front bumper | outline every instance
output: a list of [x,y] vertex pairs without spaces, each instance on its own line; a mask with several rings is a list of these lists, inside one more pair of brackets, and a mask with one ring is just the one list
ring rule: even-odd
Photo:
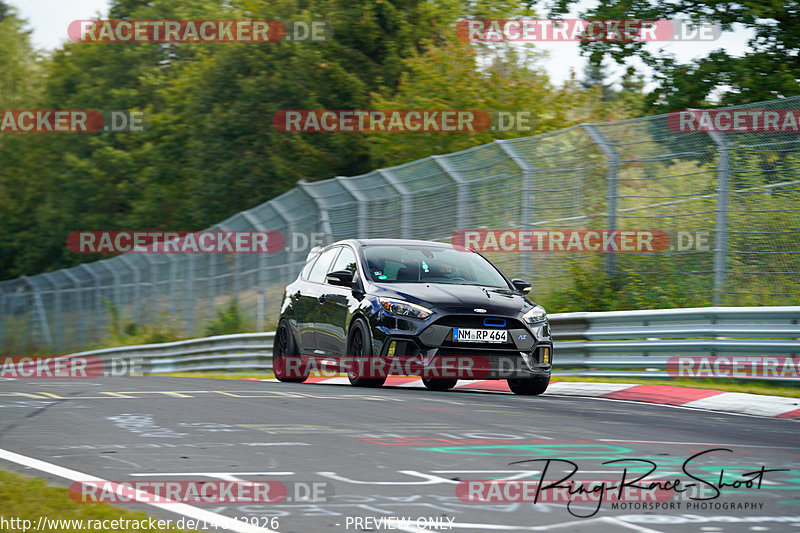
[[[391,317],[388,325],[400,327],[381,327],[381,332],[385,335],[379,353],[386,361],[400,361],[394,366],[432,377],[456,377],[460,379],[495,379],[541,377],[550,376],[553,358],[553,346],[548,323],[544,321],[529,326],[517,318],[500,316],[448,315],[440,317],[414,332],[414,321]],[[453,340],[453,327],[477,327],[477,321],[504,321],[507,333],[507,343],[459,342]]]

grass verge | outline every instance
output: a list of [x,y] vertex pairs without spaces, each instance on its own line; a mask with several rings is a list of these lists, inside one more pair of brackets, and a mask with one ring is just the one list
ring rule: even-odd
[[[48,485],[45,480],[25,476],[15,473],[0,470],[0,507],[3,518],[7,521],[14,519],[19,527],[15,527],[14,523],[9,523],[12,527],[7,531],[24,531],[23,525],[29,525],[28,530],[34,530],[39,524],[40,516],[50,523],[42,522],[42,531],[57,531],[61,533],[94,531],[139,533],[143,531],[176,532],[187,531],[173,527],[165,529],[158,527],[159,519],[152,519],[145,513],[131,511],[103,503],[79,503],[72,500],[67,489]],[[0,531],[5,531],[4,526],[0,526]],[[110,527],[115,525],[128,527]],[[113,525],[114,520],[120,521]],[[123,520],[130,521],[127,525]],[[95,525],[102,527],[91,527]]]

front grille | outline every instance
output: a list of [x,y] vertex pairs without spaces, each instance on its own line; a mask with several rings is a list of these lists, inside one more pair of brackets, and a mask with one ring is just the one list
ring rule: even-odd
[[[449,315],[440,318],[433,323],[451,327],[457,327],[483,329],[490,329],[502,327],[504,329],[517,329],[525,327],[521,321],[515,318],[493,315],[482,316],[478,315]],[[487,320],[489,323],[498,324],[504,322],[506,326],[491,325],[487,325]]]
[[499,357],[520,358],[520,351],[511,351],[507,349],[498,349],[492,350],[488,354],[486,350],[476,349],[461,349],[448,347],[446,348],[440,348],[436,353],[437,356],[452,356],[465,357],[469,356],[494,357]]

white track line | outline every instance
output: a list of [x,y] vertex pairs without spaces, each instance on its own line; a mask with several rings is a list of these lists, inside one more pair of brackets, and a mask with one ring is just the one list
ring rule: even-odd
[[[164,510],[205,522],[237,533],[278,533],[273,530],[256,526],[186,504],[180,503],[151,503],[146,501],[150,494],[136,489],[134,500]],[[85,474],[50,463],[2,449],[0,449],[0,459],[21,465],[77,482],[88,481],[114,484],[116,493],[122,495],[120,486],[101,478]]]
[[[741,393],[733,393],[721,391],[715,395],[688,402],[679,397],[674,404],[668,403],[652,402],[645,400],[621,398],[610,398],[604,395],[641,385],[639,384],[556,382],[550,384],[543,396],[551,398],[583,397],[598,400],[610,401],[694,410],[714,414],[721,414],[762,418],[775,418],[779,415],[800,409],[800,402],[797,398]],[[511,395],[510,391],[486,389],[466,386],[470,381],[462,381],[452,390]],[[331,378],[316,383],[326,385],[350,385],[346,378]],[[400,384],[388,384],[388,386],[399,388],[424,388],[420,380]],[[277,382],[275,378],[259,380],[267,382]],[[472,382],[493,380],[477,380]]]

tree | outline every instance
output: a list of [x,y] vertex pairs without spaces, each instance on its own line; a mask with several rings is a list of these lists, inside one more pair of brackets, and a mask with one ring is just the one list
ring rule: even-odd
[[41,70],[37,64],[38,56],[30,41],[30,31],[25,28],[25,21],[19,18],[14,8],[0,1],[0,108],[13,109],[36,95],[41,84]]
[[[373,94],[373,108],[381,110],[473,110],[486,111],[494,119],[492,128],[474,132],[426,132],[378,133],[370,135],[373,166],[383,166],[402,163],[429,155],[446,153],[464,149],[498,139],[528,136],[569,126],[585,117],[583,113],[573,113],[576,107],[580,109],[586,95],[575,83],[569,82],[561,87],[553,86],[544,72],[535,65],[535,58],[511,46],[501,51],[496,50],[489,63],[480,57],[481,50],[468,43],[453,41],[444,46],[432,47],[423,54],[406,61],[406,71],[396,91],[386,90]],[[528,112],[530,117],[529,127],[522,129],[513,128],[503,131],[497,128],[499,112],[509,113],[516,117],[516,112]]]
[[[265,44],[213,43],[67,43],[41,63],[44,76],[16,94],[23,108],[63,109],[140,110],[146,113],[146,131],[129,133],[19,134],[5,136],[0,144],[0,221],[5,229],[0,241],[0,279],[65,267],[99,258],[72,254],[63,244],[71,231],[90,229],[192,230],[207,227],[242,210],[251,208],[291,188],[299,178],[319,179],[365,172],[373,167],[368,139],[347,134],[283,133],[272,128],[272,116],[280,109],[362,109],[369,106],[371,92],[396,89],[405,69],[405,61],[445,42],[451,24],[460,16],[511,14],[518,4],[511,2],[497,9],[492,2],[413,0],[352,1],[346,0],[185,0],[112,0],[108,17],[135,20],[162,19],[274,19],[285,21],[326,20],[335,30],[328,42],[284,42]],[[0,41],[23,42],[26,36],[17,22],[11,38]],[[30,79],[20,75],[4,77],[0,83]],[[1,57],[27,57],[14,49]]]
[[[689,63],[681,63],[671,54],[664,52],[650,52],[639,42],[585,41],[581,43],[582,50],[596,66],[600,64],[605,56],[622,63],[631,57],[638,57],[654,70],[655,89],[649,93],[645,104],[649,111],[664,112],[692,107],[704,107],[709,105],[716,94],[721,92],[719,99],[713,103],[721,105],[733,105],[800,95],[800,62],[797,57],[800,46],[800,4],[795,0],[780,2],[767,2],[752,0],[732,3],[725,0],[660,2],[653,0],[636,0],[629,2],[602,0],[597,6],[582,13],[583,18],[614,19],[688,19],[693,23],[719,23],[724,30],[730,30],[735,23],[756,33],[748,43],[751,48],[740,57],[734,57],[721,48]],[[562,16],[576,0],[558,0],[550,12],[550,17]]]

